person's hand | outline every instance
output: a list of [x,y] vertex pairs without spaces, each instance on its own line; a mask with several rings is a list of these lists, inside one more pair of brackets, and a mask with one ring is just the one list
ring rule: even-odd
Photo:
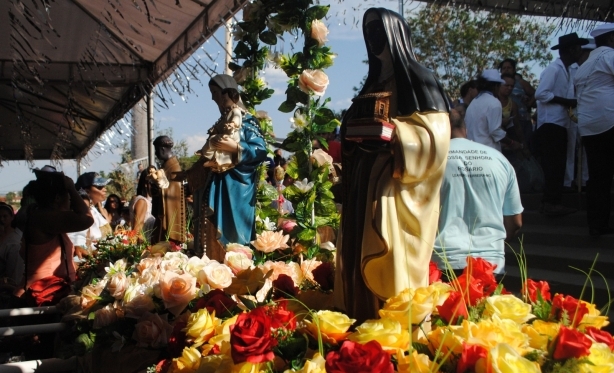
[[572,109],[573,108],[577,107],[577,100],[575,99],[568,99],[569,103],[569,105]]
[[75,246],[75,253],[79,259],[83,259],[84,256],[87,257],[89,256],[89,252],[82,247],[80,246]]
[[232,153],[238,153],[238,143],[235,141],[229,138],[225,137],[217,137],[211,140],[212,149],[224,151]]

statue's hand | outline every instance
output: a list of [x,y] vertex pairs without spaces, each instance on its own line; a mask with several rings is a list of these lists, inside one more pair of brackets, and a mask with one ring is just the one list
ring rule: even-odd
[[176,172],[171,172],[171,181],[182,181],[186,179],[187,177],[187,172],[185,171],[180,171]]
[[215,138],[211,140],[211,144],[214,149],[228,152],[233,153],[238,153],[238,143],[235,141],[227,137],[221,137],[221,136]]

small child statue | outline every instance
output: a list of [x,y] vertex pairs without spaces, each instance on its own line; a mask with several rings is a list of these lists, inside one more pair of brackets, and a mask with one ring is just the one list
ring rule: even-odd
[[227,151],[217,150],[212,147],[212,141],[219,138],[230,138],[238,143],[240,140],[240,131],[245,112],[238,104],[240,97],[239,92],[234,89],[231,88],[223,90],[220,99],[222,105],[225,109],[222,115],[209,131],[209,137],[201,151],[201,155],[208,159],[202,166],[211,168],[217,172],[223,172],[233,167],[233,153]]

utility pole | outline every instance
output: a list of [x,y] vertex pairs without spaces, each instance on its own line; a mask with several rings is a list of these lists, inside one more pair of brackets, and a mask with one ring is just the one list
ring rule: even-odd
[[229,67],[229,64],[231,61],[233,50],[232,28],[232,21],[228,20],[226,23],[225,31],[225,38],[226,36],[225,43],[225,60],[224,73],[228,75],[232,75],[232,72]]

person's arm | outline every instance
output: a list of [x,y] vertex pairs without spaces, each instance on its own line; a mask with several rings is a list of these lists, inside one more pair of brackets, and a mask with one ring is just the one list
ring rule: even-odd
[[50,210],[52,211],[42,210],[37,210],[36,214],[32,214],[32,220],[28,226],[38,226],[44,232],[48,234],[54,234],[84,231],[93,225],[94,221],[88,206],[85,203],[82,198],[76,190],[73,181],[69,177],[65,177],[65,185],[70,198],[70,210],[66,211]]
[[133,230],[140,234],[143,228],[144,224],[145,217],[147,212],[147,205],[146,200],[140,199],[133,205],[134,211],[134,215]]
[[535,90],[531,85],[530,83],[520,76],[519,79],[520,84],[524,91],[527,96],[531,97],[535,94]]
[[111,223],[112,219],[112,214],[107,211],[106,208],[103,207],[102,202],[100,202],[96,204],[96,208],[105,219],[108,222],[106,223]]
[[504,225],[506,232],[506,241],[513,239],[517,235],[519,231],[522,226],[522,214],[515,214],[517,215],[504,216]]
[[542,103],[552,103],[561,105],[567,107],[575,107],[577,103],[576,99],[573,99],[561,97],[554,94],[554,86],[557,79],[556,72],[555,68],[549,67],[543,72],[540,78],[540,83],[535,93],[535,99]]

